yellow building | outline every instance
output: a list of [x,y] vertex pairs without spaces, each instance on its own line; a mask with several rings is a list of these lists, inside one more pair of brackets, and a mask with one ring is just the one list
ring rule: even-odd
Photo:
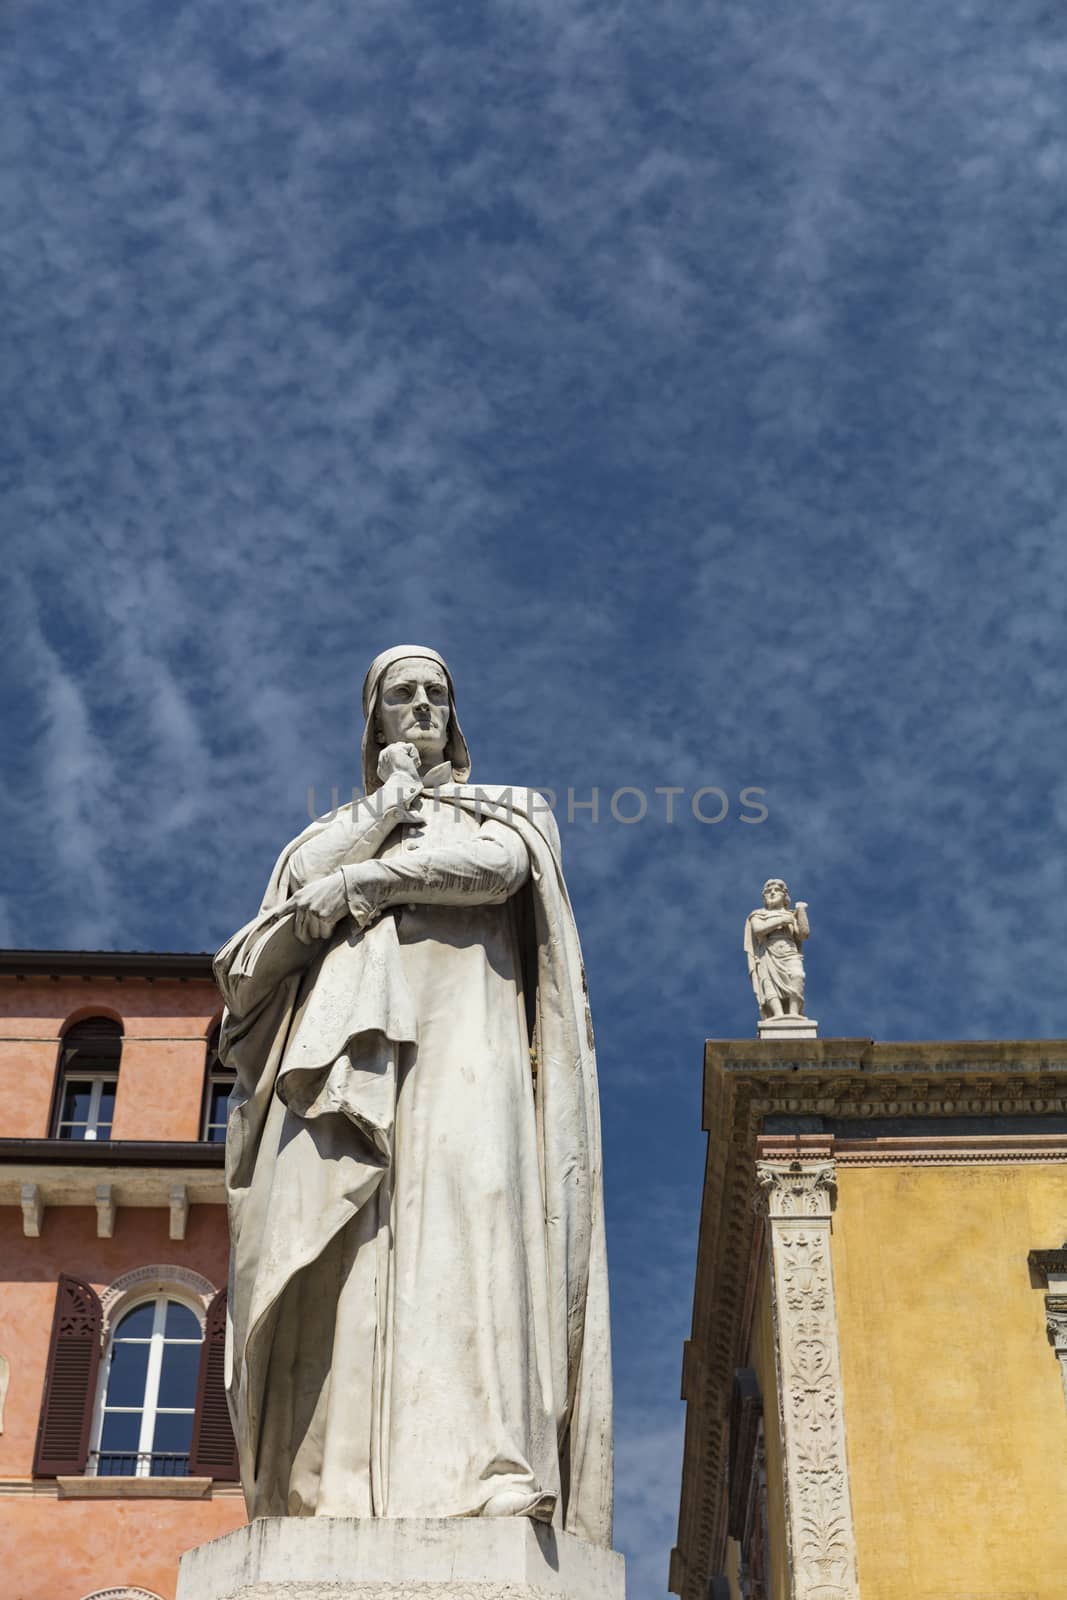
[[671,1559],[670,1588],[688,1600],[1066,1600],[1067,1574],[1067,1041],[875,1044],[865,1040],[782,1039],[706,1043],[703,1124],[709,1135],[691,1335],[684,1348],[682,1390],[687,1410],[678,1540]]

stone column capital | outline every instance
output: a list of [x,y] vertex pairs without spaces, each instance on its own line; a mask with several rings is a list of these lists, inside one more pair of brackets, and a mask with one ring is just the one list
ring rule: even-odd
[[1049,1340],[1054,1346],[1058,1355],[1067,1356],[1067,1296],[1056,1296],[1048,1295],[1046,1299],[1046,1323]]
[[836,1202],[836,1169],[833,1159],[820,1157],[812,1159],[762,1160],[756,1162],[756,1210],[772,1220],[829,1220]]

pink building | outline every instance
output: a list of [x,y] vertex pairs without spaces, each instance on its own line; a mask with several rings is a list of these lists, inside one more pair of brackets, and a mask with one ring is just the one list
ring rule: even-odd
[[230,1082],[212,1047],[221,1010],[208,955],[0,951],[0,1533],[6,1600],[173,1600],[180,1553],[245,1521],[223,1388],[225,1302],[228,1250],[223,1172],[225,1105]]

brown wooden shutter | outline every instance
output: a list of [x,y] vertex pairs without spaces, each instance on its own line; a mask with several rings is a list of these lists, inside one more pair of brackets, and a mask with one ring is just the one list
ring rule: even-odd
[[751,1489],[751,1480],[760,1420],[762,1416],[762,1400],[757,1374],[752,1368],[737,1368],[734,1375],[729,1416],[728,1471],[728,1536],[740,1541],[744,1539]]
[[208,1309],[199,1371],[196,1404],[189,1465],[190,1475],[210,1477],[220,1481],[238,1481],[240,1476],[237,1454],[225,1388],[225,1347],[227,1292],[224,1288],[213,1299]]
[[92,1287],[81,1279],[63,1274],[58,1283],[42,1405],[32,1472],[37,1476],[76,1475],[84,1472],[88,1455],[90,1429],[101,1356],[102,1307]]

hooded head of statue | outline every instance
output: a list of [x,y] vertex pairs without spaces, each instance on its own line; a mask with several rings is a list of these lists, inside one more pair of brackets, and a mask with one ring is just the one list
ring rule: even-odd
[[443,671],[448,687],[449,715],[444,759],[451,761],[453,781],[465,784],[470,774],[470,757],[464,736],[458,720],[452,676],[442,656],[428,646],[400,645],[381,652],[371,663],[364,681],[362,699],[365,722],[362,744],[362,771],[364,791],[368,796],[383,785],[378,773],[378,763],[383,747],[379,721],[379,709],[382,683],[387,670],[399,662],[410,660],[431,661]]

